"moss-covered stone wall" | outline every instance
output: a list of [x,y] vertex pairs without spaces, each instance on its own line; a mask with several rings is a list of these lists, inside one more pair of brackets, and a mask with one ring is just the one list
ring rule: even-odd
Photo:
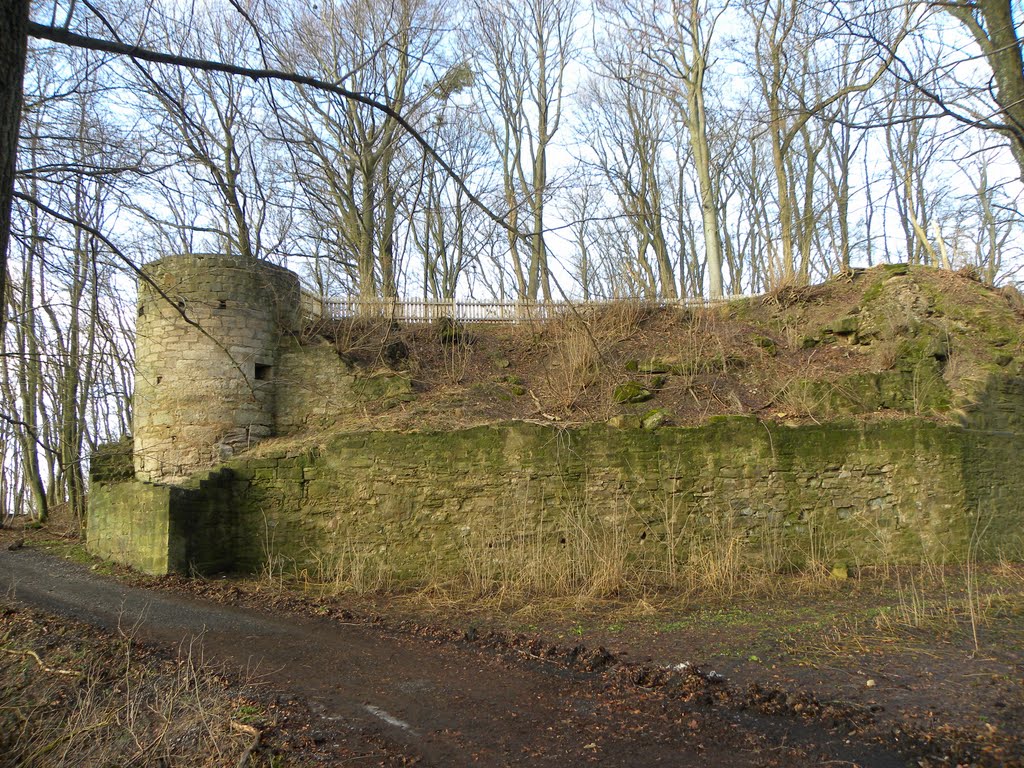
[[962,474],[964,445],[961,430],[916,421],[874,425],[779,427],[748,418],[725,418],[704,427],[625,431],[599,425],[570,430],[520,423],[441,433],[377,433],[341,436],[316,451],[229,463],[242,520],[240,530],[255,534],[239,540],[238,563],[252,570],[270,553],[304,567],[344,551],[385,552],[403,575],[416,576],[455,564],[468,541],[503,536],[510,530],[561,537],[568,517],[591,516],[615,526],[638,551],[671,543],[683,557],[692,540],[728,534],[750,549],[796,564],[811,555],[866,563],[962,558],[971,529]]
[[[270,563],[296,571],[315,569],[344,557],[370,556],[386,562],[397,578],[422,579],[458,567],[468,546],[501,546],[503,536],[535,537],[556,544],[583,518],[615,530],[638,557],[655,548],[669,547],[681,563],[696,543],[726,537],[749,557],[766,559],[778,567],[799,566],[808,559],[857,565],[964,559],[973,540],[1020,548],[1024,483],[1015,476],[1022,438],[914,420],[787,427],[742,417],[727,417],[701,427],[621,430],[602,424],[570,429],[515,422],[448,432],[342,434],[319,447],[236,459],[178,489],[133,482],[101,486],[88,523],[92,551],[159,572],[158,537],[166,535],[166,567],[171,570],[258,570]],[[996,554],[995,545],[977,554]]]
[[156,485],[130,479],[112,483],[93,483],[90,492],[86,540],[88,550],[95,555],[129,565],[145,573],[162,574],[178,569],[177,564],[169,560],[169,533],[171,510],[171,487]]
[[367,403],[388,407],[413,400],[411,381],[407,375],[386,371],[372,372],[359,370],[348,364],[340,357],[335,346],[325,341],[309,341],[301,343],[294,339],[287,339],[280,347],[276,395],[276,433],[283,435],[293,435],[333,425],[341,415],[364,408]]
[[131,443],[124,441],[100,447],[93,457],[90,473],[90,493],[86,534],[87,548],[94,554],[129,565],[145,573],[160,574],[171,572],[213,572],[234,570],[241,516],[235,513],[233,474],[224,470],[203,472],[194,476],[184,485],[159,484],[135,479],[132,470]]
[[983,558],[1006,553],[1019,559],[1024,556],[1024,440],[1024,378],[1013,376],[993,376],[965,417],[963,434],[964,458],[962,473],[971,528],[970,535],[971,544]]

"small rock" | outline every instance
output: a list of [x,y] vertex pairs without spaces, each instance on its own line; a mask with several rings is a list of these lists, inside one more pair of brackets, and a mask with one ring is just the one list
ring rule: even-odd
[[666,409],[657,408],[650,411],[642,418],[642,428],[646,430],[654,430],[665,424],[671,417],[672,414]]
[[823,329],[826,332],[842,336],[855,334],[859,327],[859,319],[854,316],[847,316],[835,321]]
[[777,354],[777,344],[773,339],[763,336],[758,335],[753,337],[753,343],[764,351],[768,356],[775,357]]
[[636,382],[626,382],[615,387],[613,391],[613,398],[615,402],[620,404],[639,403],[647,401],[653,397],[653,393],[648,389],[642,385]]
[[606,422],[608,426],[618,429],[638,429],[642,426],[641,419],[637,416],[625,414],[620,414],[611,418]]
[[868,679],[865,684],[867,688],[872,688],[876,686],[876,681],[873,679]]
[[639,363],[638,362],[636,370],[645,374],[665,374],[670,372],[671,367],[668,363],[657,359],[653,358]]

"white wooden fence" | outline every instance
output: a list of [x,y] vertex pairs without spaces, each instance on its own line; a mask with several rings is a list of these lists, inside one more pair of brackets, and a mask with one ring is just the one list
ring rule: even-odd
[[[316,319],[373,318],[391,319],[401,323],[429,323],[445,318],[467,323],[502,323],[509,324],[550,320],[567,312],[572,308],[579,309],[616,303],[612,301],[568,302],[494,301],[401,299],[397,298],[322,297],[305,290],[302,295],[302,311],[308,317]],[[713,305],[744,297],[733,296],[718,300],[708,300],[701,297],[654,301],[635,299],[621,299],[615,301],[634,301],[645,306],[660,307],[685,307]]]

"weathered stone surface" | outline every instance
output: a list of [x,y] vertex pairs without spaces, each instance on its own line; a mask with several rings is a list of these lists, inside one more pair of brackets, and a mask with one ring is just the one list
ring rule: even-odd
[[87,550],[96,555],[129,565],[145,573],[164,574],[175,568],[168,562],[169,546],[170,487],[153,485],[129,479],[118,483],[97,484],[90,488],[89,515],[86,531]]
[[770,356],[774,357],[778,351],[778,345],[774,340],[768,337],[759,335],[755,335],[752,340],[754,344]]
[[618,429],[639,429],[642,425],[642,420],[638,416],[630,414],[619,414],[608,419],[607,424],[611,427]]
[[275,265],[215,255],[170,256],[144,265],[145,280],[139,281],[133,430],[136,475],[143,480],[180,482],[198,469],[212,465],[274,432],[275,381],[279,339],[298,328],[299,286],[297,275]]
[[[836,343],[836,333],[864,346],[888,343],[891,367],[828,380],[794,381],[784,391],[826,423],[783,426],[743,416],[712,417],[704,427],[670,428],[665,411],[623,413],[605,423],[569,428],[515,422],[444,432],[339,434],[318,447],[291,447],[252,457],[236,454],[266,436],[329,426],[368,401],[397,404],[415,397],[409,377],[388,371],[357,373],[328,342],[300,344],[294,337],[299,284],[287,270],[218,257],[191,256],[160,260],[146,267],[155,284],[140,286],[134,445],[136,479],[131,479],[124,446],[98,452],[94,459],[87,537],[90,550],[152,572],[260,569],[269,561],[307,570],[352,555],[386,563],[395,577],[416,580],[458,568],[471,542],[561,541],[581,516],[614,527],[638,562],[655,546],[666,547],[681,564],[697,546],[728,539],[745,556],[779,566],[897,563],[963,558],[969,547],[981,557],[1024,555],[1024,474],[1017,469],[1024,446],[1024,369],[1011,353],[1021,341],[994,324],[987,332],[1003,353],[993,354],[950,392],[950,336],[935,319],[943,301],[896,267],[851,313],[806,344]],[[627,405],[648,400],[673,375],[708,373],[746,365],[742,358],[719,355],[633,360],[625,365],[638,379],[616,388],[615,401]],[[524,394],[525,383],[511,374],[485,386],[500,399]],[[885,410],[902,412],[898,420],[847,424],[827,420]],[[897,325],[882,309],[893,295],[910,314]],[[767,336],[751,336],[756,357],[777,351]],[[961,421],[942,425],[908,416],[944,413]]]
[[859,327],[859,319],[855,316],[848,316],[835,320],[823,329],[824,332],[842,336],[855,334]]
[[666,424],[672,417],[671,412],[666,409],[658,408],[650,411],[645,414],[642,420],[642,428],[648,430],[654,430]]
[[157,572],[162,566],[158,539],[165,535],[166,567],[173,570],[232,568],[258,571],[269,558],[307,569],[355,549],[384,558],[398,578],[416,581],[458,567],[467,542],[508,532],[557,540],[575,514],[614,520],[637,557],[656,540],[672,547],[681,563],[695,544],[732,536],[746,556],[799,566],[805,560],[865,564],[952,560],[964,557],[971,541],[982,558],[1020,547],[1024,479],[1016,468],[1024,437],[1004,429],[1021,419],[1020,383],[994,393],[987,417],[997,433],[914,420],[871,424],[834,424],[785,427],[745,417],[720,418],[703,427],[663,427],[655,431],[597,425],[568,429],[517,422],[448,432],[340,434],[315,452],[254,460],[239,457],[174,493],[136,482],[105,487],[90,510],[90,548]]
[[671,363],[655,358],[650,359],[638,362],[636,370],[640,373],[651,375],[654,374],[663,374],[670,373],[672,368]]
[[125,438],[120,441],[99,445],[91,455],[90,464],[90,478],[91,486],[119,482],[130,479],[134,476],[133,451],[132,439]]
[[613,394],[613,398],[616,403],[622,404],[641,403],[651,399],[654,395],[648,388],[636,382],[631,381],[615,386]]

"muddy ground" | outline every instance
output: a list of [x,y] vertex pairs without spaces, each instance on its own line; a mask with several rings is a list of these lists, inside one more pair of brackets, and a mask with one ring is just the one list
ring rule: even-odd
[[[252,581],[141,577],[123,571],[103,576],[104,566],[69,562],[43,550],[50,544],[36,542],[8,551],[14,534],[2,531],[0,590],[11,597],[0,621],[5,650],[16,649],[26,616],[49,628],[42,637],[68,632],[116,636],[130,626],[134,643],[158,655],[195,642],[238,693],[257,701],[260,744],[248,759],[254,765],[649,765],[780,766],[1024,765],[1024,615],[1014,600],[987,612],[977,626],[936,616],[914,628],[872,605],[887,595],[852,582],[830,590],[746,600],[740,595],[718,605],[683,609],[666,604],[516,607],[446,603],[422,596],[381,599],[303,595]],[[1024,574],[1008,565],[990,577],[1002,585],[1024,582]],[[952,577],[937,586],[953,590]]]

